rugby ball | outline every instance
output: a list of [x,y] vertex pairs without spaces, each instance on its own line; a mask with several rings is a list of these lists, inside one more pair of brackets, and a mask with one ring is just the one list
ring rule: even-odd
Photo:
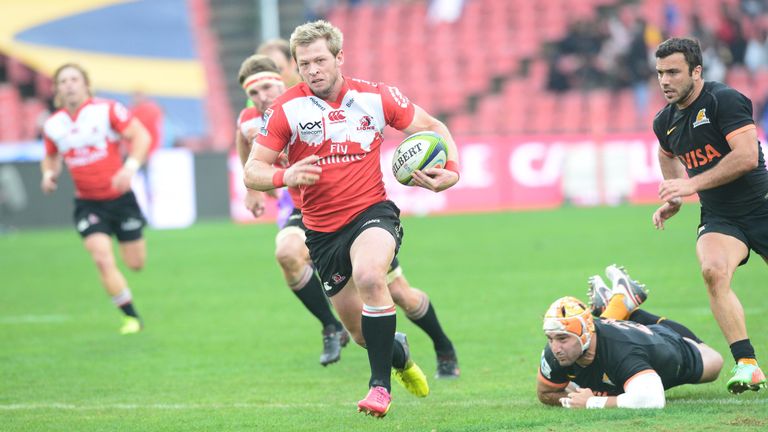
[[414,171],[435,167],[439,168],[443,168],[447,161],[447,146],[443,138],[435,132],[418,132],[404,139],[397,147],[393,156],[392,165],[393,173],[398,182],[404,185],[413,185],[412,175]]

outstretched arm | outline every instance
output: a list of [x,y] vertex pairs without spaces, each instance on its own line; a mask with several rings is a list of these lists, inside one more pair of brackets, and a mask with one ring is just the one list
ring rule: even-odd
[[591,389],[582,388],[568,394],[568,396],[560,401],[565,408],[581,408],[596,409],[617,407],[638,409],[643,408],[665,408],[665,397],[663,384],[659,375],[652,369],[639,372],[624,384],[624,393],[617,396],[609,396],[605,397],[595,396]]

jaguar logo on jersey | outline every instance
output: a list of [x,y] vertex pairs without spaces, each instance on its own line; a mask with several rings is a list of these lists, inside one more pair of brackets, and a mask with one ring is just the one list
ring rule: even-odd
[[342,122],[346,120],[345,112],[342,110],[337,110],[329,112],[328,117],[328,118],[331,123],[335,123]]
[[543,376],[549,379],[551,379],[551,367],[545,358],[544,352],[542,352],[540,365],[540,369]]
[[362,131],[375,130],[376,128],[373,122],[373,118],[371,116],[365,115],[360,120],[359,125],[357,128],[358,131]]
[[707,109],[703,108],[698,111],[698,112],[696,116],[696,120],[694,121],[693,126],[695,128],[701,125],[710,123],[710,121],[706,116],[706,110]]
[[616,386],[604,372],[602,379],[602,382],[609,385],[614,386]]

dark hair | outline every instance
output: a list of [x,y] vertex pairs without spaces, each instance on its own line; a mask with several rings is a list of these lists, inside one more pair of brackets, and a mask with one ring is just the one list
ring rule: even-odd
[[659,45],[655,53],[655,58],[665,58],[675,53],[682,53],[689,68],[689,74],[692,74],[694,68],[698,66],[703,66],[701,48],[698,40],[690,38],[670,38]]

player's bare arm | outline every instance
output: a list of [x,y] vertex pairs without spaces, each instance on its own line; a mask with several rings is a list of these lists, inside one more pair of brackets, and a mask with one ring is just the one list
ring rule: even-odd
[[[252,189],[247,189],[245,198],[244,199],[244,205],[248,211],[252,213],[254,217],[259,217],[265,212],[265,201],[263,192]],[[236,149],[242,165],[244,166],[247,162],[251,149],[250,140],[243,135],[239,128],[235,131],[236,141]]]
[[259,144],[255,143],[245,167],[244,178],[246,187],[257,190],[265,191],[284,186],[295,187],[315,184],[320,178],[322,168],[315,164],[320,158],[315,155],[309,156],[295,163],[285,170],[273,166],[278,159],[279,153]]
[[146,159],[151,143],[151,138],[148,131],[135,117],[124,130],[121,135],[129,142],[130,152],[123,166],[112,178],[112,186],[121,193],[130,190],[132,178]]
[[551,386],[540,379],[537,382],[537,396],[541,403],[548,405],[557,406],[561,405],[560,399],[568,397],[568,393],[564,387]]
[[758,144],[756,128],[750,128],[730,138],[728,143],[732,151],[722,158],[713,168],[706,171],[689,179],[672,179],[663,181],[659,188],[659,195],[661,199],[668,200],[674,197],[683,197],[691,195],[699,191],[710,189],[733,181],[756,167],[758,163]]
[[62,169],[62,163],[63,159],[59,153],[54,155],[45,155],[41,163],[42,180],[41,181],[41,189],[45,194],[49,194],[53,192],[57,189],[57,182]]
[[[420,107],[418,105],[414,105],[415,110],[413,119],[410,125],[401,131],[409,135],[417,132],[426,131],[432,131],[442,136],[446,143],[448,148],[447,160],[458,166],[459,161],[457,147],[447,127],[440,121],[430,115]],[[449,169],[439,168],[430,168],[423,171],[418,170],[414,172],[413,177],[415,185],[437,192],[450,188],[458,182],[459,178],[458,173]]]
[[237,128],[235,133],[236,141],[236,150],[240,159],[242,165],[245,166],[248,160],[249,156],[251,152],[251,144],[247,137],[243,136],[243,135],[239,128]]
[[[659,163],[663,177],[668,180],[675,179],[685,179],[687,175],[682,164],[675,158],[664,152],[660,148],[658,154]],[[668,200],[653,213],[652,220],[656,229],[664,229],[664,222],[679,212],[683,200],[679,197],[673,197]]]

